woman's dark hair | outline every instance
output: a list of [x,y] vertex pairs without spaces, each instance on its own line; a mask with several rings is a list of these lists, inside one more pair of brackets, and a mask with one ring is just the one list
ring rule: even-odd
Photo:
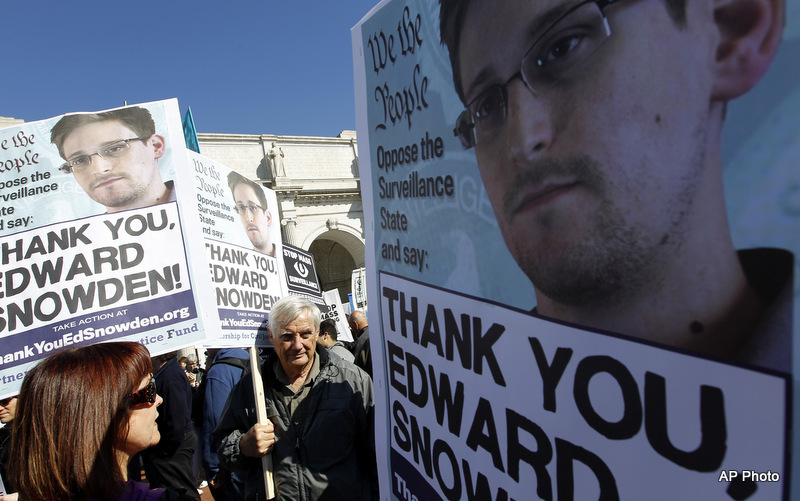
[[15,458],[15,463],[10,465],[10,474],[22,498],[30,500],[69,501],[91,498],[110,500],[119,497],[124,474],[120,469],[117,448],[127,437],[130,413],[129,398],[152,369],[149,352],[142,344],[128,342],[113,342],[68,349],[52,354],[28,372],[21,387],[11,445],[10,457]]

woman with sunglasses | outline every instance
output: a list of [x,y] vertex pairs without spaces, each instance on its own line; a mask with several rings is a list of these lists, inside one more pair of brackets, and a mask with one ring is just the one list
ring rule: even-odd
[[12,462],[9,467],[21,501],[120,501],[183,500],[183,495],[161,489],[151,489],[145,484],[127,480],[128,463],[132,456],[159,441],[160,436],[156,424],[157,408],[163,400],[156,393],[149,352],[142,344],[128,342],[113,342],[63,350],[48,357],[28,372],[21,387],[11,448]]

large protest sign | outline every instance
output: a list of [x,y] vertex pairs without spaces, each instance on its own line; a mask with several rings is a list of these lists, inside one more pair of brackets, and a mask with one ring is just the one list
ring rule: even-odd
[[342,306],[339,291],[335,289],[323,292],[323,297],[325,301],[327,310],[322,317],[333,320],[336,324],[338,335],[338,340],[349,342],[355,341],[352,333],[350,329],[346,314]]
[[313,301],[318,305],[325,304],[322,300],[322,293],[312,255],[300,248],[289,244],[284,244],[283,251],[284,266],[287,284],[287,289],[290,294],[295,295],[303,296]]
[[[793,192],[758,177],[769,157],[780,179],[796,179],[795,161],[751,140],[764,154],[745,153],[750,165],[732,155],[720,166],[719,144],[708,130],[719,131],[726,104],[709,81],[668,66],[671,58],[648,54],[676,44],[673,53],[697,53],[696,40],[684,35],[661,4],[530,3],[453,2],[450,47],[461,44],[455,84],[448,47],[440,42],[440,1],[383,1],[353,30],[360,168],[366,227],[374,229],[366,261],[375,385],[379,392],[377,441],[384,493],[392,499],[656,499],[784,499],[789,497],[791,406],[794,298],[792,277],[800,241]],[[771,87],[769,74],[759,103],[738,111],[743,121],[757,124],[768,95],[780,120],[763,120],[764,127],[781,125],[782,151],[796,151],[796,125],[779,113],[797,99],[784,87]],[[730,20],[721,16],[689,22],[694,34]],[[632,305],[644,295],[670,290],[644,309]],[[716,205],[696,194],[713,188]],[[769,214],[773,206],[781,210],[779,226]],[[724,169],[727,207],[720,203]],[[766,192],[749,191],[756,177]],[[669,41],[644,42],[655,35],[669,37]],[[697,19],[694,2],[685,16]],[[463,85],[464,103],[454,88]],[[708,52],[721,59],[729,51]]]
[[[761,373],[567,327],[451,294],[391,275],[380,274],[382,327],[386,342],[389,404],[391,411],[391,492],[400,499],[409,499],[407,492],[421,499],[533,499],[532,493],[547,499],[593,499],[652,499],[654,493],[674,493],[666,497],[689,499],[689,493],[705,493],[723,499],[730,482],[719,482],[723,472],[757,472],[762,499],[781,499],[786,479],[786,401],[789,385],[786,377]],[[753,413],[753,409],[770,409],[770,413]]]
[[181,198],[190,195],[188,162],[175,99],[116,109],[96,114],[70,114],[38,122],[24,123],[0,130],[0,192],[3,216],[0,220],[0,261],[3,265],[0,286],[0,396],[16,394],[27,369],[53,351],[66,346],[115,340],[142,341],[154,355],[195,344],[205,339],[210,296],[205,266],[198,262],[203,250],[192,243],[191,235],[199,233],[196,215],[180,204]]
[[220,163],[196,153],[188,152],[194,175],[195,199],[200,218],[203,243],[213,284],[214,297],[220,320],[221,333],[219,337],[209,339],[206,345],[219,347],[269,345],[265,322],[273,303],[286,294],[286,279],[282,270],[282,245],[279,231],[277,198],[274,191],[263,186]]
[[349,330],[348,324],[341,306],[338,290],[334,290],[322,292],[312,255],[300,248],[284,243],[283,250],[288,293],[294,295],[305,297],[313,302],[320,308],[323,320],[331,319],[336,323],[340,341],[352,341],[352,335]]

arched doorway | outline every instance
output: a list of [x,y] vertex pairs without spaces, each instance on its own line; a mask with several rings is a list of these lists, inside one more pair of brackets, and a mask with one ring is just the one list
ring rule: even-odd
[[323,291],[338,289],[340,293],[340,299],[344,305],[348,302],[347,294],[351,292],[351,278],[352,270],[356,268],[354,259],[346,249],[340,244],[331,240],[321,238],[314,241],[309,250],[314,257],[316,269],[319,276],[320,284]]
[[329,230],[317,236],[309,247],[309,252],[313,255],[317,272],[319,276],[320,284],[323,291],[337,289],[340,294],[340,298],[343,304],[348,304],[348,295],[351,291],[351,281],[352,271],[363,266],[364,260],[364,243],[357,237],[345,231],[339,230]]

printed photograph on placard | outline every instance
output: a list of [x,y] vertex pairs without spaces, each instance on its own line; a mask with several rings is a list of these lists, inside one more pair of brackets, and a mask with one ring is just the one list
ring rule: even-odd
[[167,100],[90,113],[71,113],[39,122],[23,123],[0,129],[0,195],[4,209],[0,221],[0,260],[3,264],[0,296],[1,396],[17,392],[26,371],[41,359],[63,347],[119,340],[142,342],[154,355],[201,342],[206,336],[204,306],[210,297],[201,290],[208,281],[204,265],[197,262],[201,249],[190,235],[197,234],[197,218],[183,207],[179,200],[189,194],[185,180],[190,176],[176,100]]
[[[743,0],[723,5],[704,0],[537,2],[389,0],[381,2],[352,30],[360,163],[365,226],[375,230],[368,241],[365,270],[371,325],[380,325],[372,342],[376,388],[386,388],[377,407],[379,460],[385,461],[382,482],[393,499],[568,499],[726,498],[785,499],[789,496],[792,436],[798,296],[794,278],[800,246],[797,187],[798,69],[792,58],[799,45],[797,10],[785,3]],[[764,435],[754,442],[737,413],[743,412]],[[693,423],[677,417],[683,411],[703,418]],[[743,480],[735,471],[759,473]],[[738,391],[745,385],[759,396]],[[651,472],[672,472],[656,479]]]
[[286,293],[286,279],[283,272],[282,250],[277,199],[274,191],[212,159],[190,151],[189,156],[194,174],[194,187],[206,256],[213,286],[213,292],[220,322],[221,332],[219,336],[208,340],[207,346],[226,347],[262,345],[269,346],[266,324],[271,305]]

